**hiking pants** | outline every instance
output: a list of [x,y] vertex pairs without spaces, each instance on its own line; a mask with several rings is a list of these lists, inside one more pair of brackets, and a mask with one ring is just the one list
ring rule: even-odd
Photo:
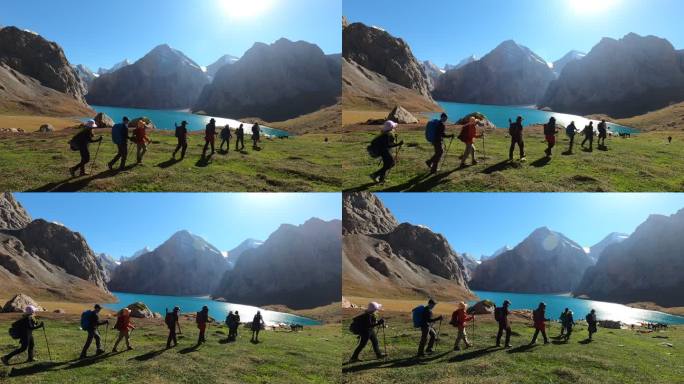
[[571,325],[570,327],[566,327],[565,336],[565,340],[569,340],[569,339],[571,335],[573,330]]
[[175,325],[173,328],[169,328],[169,334],[167,338],[167,348],[169,348],[171,347],[171,343],[172,341],[174,346],[178,345],[177,344],[177,340],[176,331]]
[[253,148],[256,149],[258,148],[258,144],[260,140],[260,135],[253,135],[252,138],[253,144]]
[[97,329],[92,329],[94,330],[88,330],[88,334],[86,342],[82,350],[81,357],[85,357],[90,346],[94,338],[95,340],[96,346],[96,350],[99,351],[101,350],[101,338],[99,333]]
[[553,147],[554,147],[556,142],[556,138],[555,135],[546,135],[546,139],[547,143],[548,143],[547,148],[545,151],[547,155],[547,156],[551,156]]
[[227,144],[225,152],[229,152],[230,148],[230,138],[224,138],[221,143],[220,146],[220,150],[223,151],[224,144]]
[[440,162],[442,157],[444,153],[443,142],[441,141],[436,141],[433,143],[434,152],[433,156],[428,160],[428,164],[430,165],[432,173],[436,173]]
[[499,325],[496,342],[497,346],[499,346],[502,335],[504,331],[506,332],[505,345],[510,345],[511,330],[510,326],[505,325],[507,324],[500,323]]
[[525,156],[524,147],[524,143],[522,135],[512,135],[511,138],[511,142],[509,152],[509,159],[513,160],[513,153],[515,149],[515,145],[517,144],[519,148],[520,154],[520,158],[524,158]]
[[459,348],[460,341],[463,340],[465,345],[466,346],[470,346],[470,343],[467,338],[467,332],[466,334],[465,328],[458,328],[458,333],[455,341],[454,348],[455,349]]
[[[421,327],[421,337],[418,350],[418,355],[424,354],[425,350],[425,345],[427,341],[427,352],[432,352],[433,348],[436,338],[436,331],[429,325]],[[429,336],[429,341],[427,340]]]
[[585,136],[585,139],[582,141],[581,146],[584,147],[584,146],[587,141],[589,142],[589,149],[592,150],[593,148],[593,136]]
[[605,148],[605,140],[607,136],[607,134],[599,134],[598,141],[598,146],[604,146]]
[[258,342],[258,338],[260,330],[253,330],[252,333],[252,341],[254,341]]
[[199,331],[198,344],[206,342],[205,334],[206,330],[206,324],[198,324]]
[[545,343],[548,343],[548,340],[545,329],[536,328],[532,339],[531,343],[535,343],[540,332],[542,335]]
[[243,150],[244,148],[244,136],[237,136],[236,139],[235,145],[235,149],[236,151]]
[[366,346],[370,339],[373,350],[377,357],[383,356],[380,350],[378,338],[375,332],[372,328],[366,333],[359,335],[359,343],[353,353],[351,360],[356,360],[361,352]]
[[22,353],[28,349],[28,360],[33,360],[34,354],[34,349],[35,343],[32,335],[28,335],[30,336],[25,336],[20,338],[20,347],[12,352],[5,356],[6,360],[8,360],[17,355]]
[[571,153],[572,153],[574,145],[575,134],[573,134],[568,136],[570,140],[569,145],[568,152]]
[[137,163],[142,163],[144,155],[146,154],[147,148],[147,144],[143,143],[137,143],[137,148],[136,155]]
[[215,153],[215,149],[214,144],[215,146],[215,141],[213,137],[211,138],[206,138],[205,140],[205,144],[203,150],[203,155],[205,154],[209,146],[211,147],[211,152],[212,154]]
[[180,149],[181,151],[181,158],[182,160],[185,156],[186,151],[188,146],[187,142],[187,138],[183,138],[179,137],[178,139],[178,143],[173,153],[174,158],[176,154]]
[[395,162],[389,150],[383,150],[381,154],[383,165],[381,169],[372,174],[373,177],[379,177],[381,182],[385,180],[386,174],[389,170],[395,166]]
[[130,343],[130,331],[126,330],[124,331],[119,331],[118,337],[117,338],[114,344],[113,349],[116,350],[119,344],[122,340],[123,339],[125,339],[125,341],[127,348],[131,348]]
[[120,165],[119,169],[122,170],[124,169],[126,164],[128,153],[128,148],[126,140],[122,143],[116,144],[117,146],[117,153],[115,157],[109,162],[110,167],[114,167],[113,166],[116,162],[120,160]]
[[85,174],[85,167],[88,162],[89,164],[90,158],[90,153],[87,144],[79,149],[81,159],[79,163],[73,167],[72,168],[73,171],[80,169],[81,174]]
[[473,143],[466,143],[464,152],[461,158],[461,164],[465,164],[465,163],[469,156],[471,156],[473,164],[476,161],[475,156],[475,147]]

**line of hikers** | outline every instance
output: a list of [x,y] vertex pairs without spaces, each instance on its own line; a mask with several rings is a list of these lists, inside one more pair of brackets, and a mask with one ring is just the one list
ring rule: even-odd
[[[460,162],[459,168],[465,168],[470,157],[472,166],[478,164],[475,156],[476,150],[474,143],[477,138],[483,138],[483,151],[485,136],[484,132],[478,133],[477,127],[483,126],[482,120],[475,116],[471,116],[465,121],[458,136],[446,133],[447,114],[442,113],[439,119],[435,119],[428,122],[425,129],[425,138],[433,147],[433,156],[425,162],[430,174],[436,174],[440,166],[444,166],[446,156],[449,152],[453,140],[456,136],[465,145],[463,154],[459,156]],[[367,147],[367,151],[372,158],[380,158],[383,166],[369,176],[376,183],[384,183],[388,172],[395,166],[399,158],[400,149],[403,147],[404,141],[398,141],[396,130],[398,123],[389,120],[384,123],[380,135],[375,137]],[[509,133],[511,140],[509,151],[509,161],[513,162],[515,147],[518,146],[520,155],[520,161],[526,161],[523,133],[523,116],[518,116],[515,121],[509,120]],[[544,125],[543,130],[547,147],[545,151],[546,157],[550,158],[556,143],[556,135],[559,131],[555,118],[551,117],[548,122]],[[593,144],[595,133],[593,122],[589,122],[581,132],[585,137],[581,144],[582,149],[588,141],[588,151],[593,151]],[[603,149],[607,148],[605,143],[608,133],[606,120],[602,120],[598,125],[598,148]],[[579,133],[573,120],[566,130],[566,134],[570,141],[566,154],[573,154],[575,135]],[[450,139],[447,146],[445,139]],[[393,156],[392,149],[396,149]]]
[[[9,336],[20,341],[20,347],[4,356],[0,360],[4,365],[8,365],[11,358],[27,350],[28,356],[27,362],[35,362],[33,331],[41,328],[45,331],[45,322],[38,323],[35,318],[36,308],[32,306],[27,306],[21,319],[14,322],[9,329]],[[84,360],[94,340],[96,349],[95,356],[104,354],[102,339],[98,328],[104,325],[107,333],[110,321],[100,319],[101,306],[97,303],[92,310],[86,310],[81,314],[80,323],[81,329],[87,332],[87,337],[79,358]],[[130,339],[131,331],[136,328],[131,319],[131,310],[126,307],[117,312],[117,319],[112,329],[118,331],[111,353],[117,353],[120,342],[125,341],[127,351],[132,350]],[[168,335],[166,345],[166,350],[178,346],[177,335],[182,333],[179,320],[180,309],[177,305],[172,311],[166,311],[164,322],[168,329]],[[196,313],[195,321],[199,331],[197,346],[206,342],[206,330],[210,322],[208,306],[203,306],[201,310]],[[237,341],[240,318],[238,311],[230,311],[226,318],[225,323],[229,329],[227,341],[232,342]],[[259,332],[266,326],[260,311],[257,311],[250,326],[252,333],[251,343],[259,343]],[[105,348],[107,336],[105,332]],[[45,338],[47,343],[47,332]]]
[[[151,141],[147,133],[147,125],[142,119],[138,120],[130,136],[129,128],[130,122],[128,117],[123,117],[122,122],[114,125],[111,132],[112,140],[117,149],[116,155],[107,163],[109,170],[113,170],[115,165],[119,162],[118,171],[124,171],[131,145],[136,145],[136,165],[142,164],[149,145]],[[90,120],[84,124],[84,128],[69,141],[70,149],[80,153],[80,162],[69,169],[71,176],[76,177],[79,170],[78,176],[86,176],[86,165],[91,161],[89,143],[99,143],[95,157],[96,160],[103,137],[94,138],[94,129],[98,127],[94,120]],[[219,150],[226,155],[230,150],[230,141],[234,137],[228,124],[218,132],[215,119],[212,118],[205,127],[204,138],[205,142],[201,158],[206,159],[211,157],[215,152],[215,141],[218,135],[221,139]],[[175,135],[178,144],[172,154],[172,159],[176,160],[176,154],[180,151],[180,160],[184,160],[188,145],[188,121],[182,121],[180,125],[175,124]],[[252,149],[261,150],[259,144],[261,140],[261,129],[258,123],[254,123],[251,129]],[[244,151],[244,123],[235,130],[235,151]],[[211,152],[207,155],[209,148]]]
[[[363,313],[353,318],[349,328],[351,332],[357,336],[359,341],[349,361],[350,363],[359,362],[359,355],[370,340],[376,358],[381,359],[387,357],[386,341],[384,353],[380,348],[376,328],[380,328],[384,334],[384,330],[387,326],[385,319],[377,317],[382,307],[380,303],[370,302]],[[434,299],[429,299],[427,305],[420,305],[412,310],[412,320],[414,328],[419,328],[421,333],[416,357],[423,357],[434,352],[435,343],[439,340],[443,316],[434,316],[433,311],[437,303]],[[466,329],[467,323],[472,321],[474,331],[475,327],[475,313],[469,313],[466,302],[459,302],[448,323],[457,328],[453,351],[461,351],[461,342],[466,350],[472,346],[468,339]],[[501,307],[494,308],[494,318],[498,325],[498,329],[496,337],[496,348],[500,347],[502,338],[505,333],[504,348],[511,348],[510,340],[512,331],[510,318],[511,314],[509,300],[505,300]],[[539,334],[541,334],[545,345],[549,343],[546,332],[546,322],[550,321],[546,316],[546,304],[542,302],[532,313],[535,332],[529,345],[535,345]],[[575,324],[572,311],[567,308],[560,314],[561,332],[559,338],[568,343]],[[588,340],[592,341],[593,334],[597,332],[597,322],[595,310],[593,309],[585,316],[588,326]],[[440,323],[435,330],[435,323]]]

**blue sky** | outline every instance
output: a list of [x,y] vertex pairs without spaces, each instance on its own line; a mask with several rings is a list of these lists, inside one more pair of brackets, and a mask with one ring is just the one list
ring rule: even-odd
[[684,207],[684,193],[656,193],[652,194],[630,193],[425,193],[403,194],[379,193],[379,197],[400,222],[409,222],[416,225],[424,225],[436,232],[443,234],[458,253],[467,252],[478,258],[482,255],[490,255],[505,245],[515,246],[537,228],[544,226],[564,234],[584,247],[594,245],[611,232],[622,232],[630,234],[651,214],[662,214],[671,215]]
[[256,42],[271,43],[282,37],[294,40],[304,40],[318,45],[328,54],[341,52],[341,34],[340,30],[341,0],[136,0],[96,1],[74,0],[2,0],[2,9],[0,13],[0,25],[12,25],[37,32],[44,37],[61,45],[71,63],[86,65],[95,71],[100,67],[108,68],[126,58],[135,61],[159,44],[166,43],[182,51],[200,65],[205,66],[212,63],[225,53],[240,56]]
[[146,246],[154,248],[162,243],[177,231],[185,229],[204,238],[223,251],[230,250],[247,238],[264,240],[282,224],[301,224],[313,216],[326,220],[341,219],[341,195],[333,193],[159,193],[76,193],[70,194],[16,193],[16,197],[34,219],[42,218],[48,221],[61,223],[83,235],[95,252],[105,252],[115,257],[128,256]]
[[682,16],[684,12],[684,0],[560,0],[429,0],[396,2],[391,0],[344,0],[343,11],[351,23],[357,21],[380,27],[408,42],[417,58],[421,60],[430,60],[441,66],[447,63],[455,64],[465,57],[473,55],[481,57],[509,38],[528,47],[548,61],[555,61],[572,49],[587,52],[604,37],[620,38],[630,32],[667,38],[678,50],[684,48],[684,35],[682,27]]

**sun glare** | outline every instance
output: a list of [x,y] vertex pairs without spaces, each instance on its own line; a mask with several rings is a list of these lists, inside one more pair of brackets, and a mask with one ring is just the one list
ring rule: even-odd
[[595,15],[609,10],[615,7],[619,0],[567,0],[574,12],[584,15]]
[[259,16],[268,11],[273,7],[275,0],[218,0],[225,14],[232,19],[239,20],[251,19],[255,17]]

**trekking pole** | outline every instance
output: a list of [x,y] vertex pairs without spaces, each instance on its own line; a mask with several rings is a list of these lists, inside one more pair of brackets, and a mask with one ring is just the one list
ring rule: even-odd
[[440,319],[437,333],[435,343],[437,345],[439,343],[441,331],[442,319]]
[[485,166],[486,164],[486,147],[485,132],[483,128],[482,138],[483,142],[483,162]]
[[472,338],[474,343],[475,335],[475,325],[476,317],[474,313],[473,316],[473,336]]
[[46,346],[47,348],[50,361],[52,361],[52,359],[49,344],[46,332],[45,326],[43,324],[44,338],[45,336]]
[[443,158],[442,167],[445,167],[446,165],[447,156],[448,156],[452,142],[453,142],[453,135],[450,139],[449,144],[447,147]]
[[383,341],[384,347],[385,357],[387,357],[387,348],[385,332],[386,325],[383,322],[382,332],[383,330]]
[[105,328],[105,333],[104,348],[106,352],[107,346],[107,340],[109,324],[107,322],[107,324]]
[[98,145],[95,156],[91,164],[90,174],[92,174],[95,162],[96,162],[99,152],[102,141],[101,139],[98,144]]

